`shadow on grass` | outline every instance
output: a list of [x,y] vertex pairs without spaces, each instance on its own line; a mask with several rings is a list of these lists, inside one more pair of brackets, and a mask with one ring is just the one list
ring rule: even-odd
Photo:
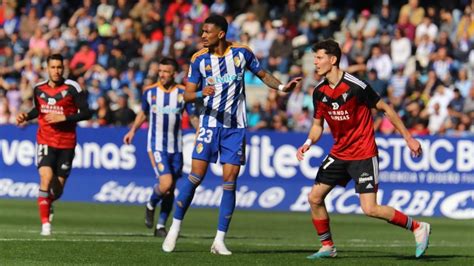
[[[433,261],[433,262],[440,261],[448,261],[454,259],[474,259],[474,256],[464,255],[451,255],[439,254],[441,255],[433,254],[427,254],[419,258],[415,258],[415,255],[413,254],[402,255],[391,252],[381,251],[371,251],[349,250],[338,251],[338,252],[339,258],[343,259],[346,258],[392,258],[398,260],[426,262]],[[352,255],[344,256],[344,254],[348,254],[352,254],[356,253],[359,254],[363,253],[363,255]]]

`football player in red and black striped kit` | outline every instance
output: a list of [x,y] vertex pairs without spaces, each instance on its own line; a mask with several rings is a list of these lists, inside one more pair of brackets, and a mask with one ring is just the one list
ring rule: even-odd
[[63,78],[64,67],[63,58],[60,54],[52,54],[47,59],[47,67],[49,79],[35,85],[34,90],[34,108],[28,113],[20,113],[17,117],[17,123],[20,125],[32,119],[38,118],[37,144],[37,165],[39,170],[40,180],[40,185],[38,197],[38,204],[42,227],[41,235],[51,235],[52,202],[60,198],[63,191],[66,180],[70,173],[76,144],[76,125],[78,121],[90,119],[91,115],[87,102],[87,92],[81,89],[78,83],[72,80]]
[[313,94],[314,114],[313,124],[306,141],[297,151],[297,159],[302,160],[305,152],[315,143],[319,140],[323,131],[324,121],[328,124],[334,139],[334,145],[328,155],[323,161],[316,176],[315,182],[308,197],[314,226],[319,236],[322,246],[318,251],[307,258],[314,259],[338,256],[333,242],[329,224],[329,218],[325,205],[324,200],[328,193],[337,185],[345,186],[351,179],[355,181],[355,189],[359,196],[362,210],[368,216],[385,220],[390,223],[410,230],[414,233],[416,242],[416,257],[423,255],[428,246],[430,227],[429,223],[419,222],[389,206],[380,205],[376,202],[378,185],[378,155],[371,112],[373,108],[384,112],[387,117],[404,138],[413,156],[417,157],[421,155],[422,151],[420,143],[412,137],[394,110],[386,103],[380,97],[367,83],[338,68],[341,55],[341,50],[338,43],[332,40],[328,40],[317,43],[313,48],[316,68],[318,74],[326,78],[316,86]]

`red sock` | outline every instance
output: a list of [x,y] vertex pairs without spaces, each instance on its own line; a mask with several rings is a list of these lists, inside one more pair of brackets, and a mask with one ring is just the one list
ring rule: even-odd
[[333,246],[334,244],[332,240],[332,236],[330,230],[329,223],[329,219],[319,220],[313,219],[312,221],[315,228],[320,238],[320,240],[323,246]]
[[395,213],[393,217],[389,222],[390,223],[407,229],[413,231],[419,227],[419,222],[406,215],[403,213],[396,210],[395,209]]
[[42,224],[47,223],[49,223],[50,207],[51,203],[51,199],[48,197],[43,197],[39,196],[37,201],[38,203],[39,211],[41,222]]

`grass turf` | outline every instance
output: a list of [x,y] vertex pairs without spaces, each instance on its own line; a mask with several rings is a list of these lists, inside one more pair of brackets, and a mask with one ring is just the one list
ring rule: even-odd
[[308,213],[260,212],[236,210],[226,242],[228,247],[234,254],[230,256],[217,256],[209,253],[216,228],[218,209],[190,209],[184,222],[175,252],[168,254],[161,251],[162,239],[152,237],[152,230],[146,229],[143,223],[144,206],[94,204],[90,203],[61,202],[55,203],[55,216],[53,224],[53,237],[40,237],[39,232],[40,228],[36,201],[0,199],[0,265],[107,264],[140,265],[200,265],[204,264],[259,265],[307,265],[315,263],[325,265],[474,265],[474,221],[459,221],[442,218],[422,218],[432,224],[432,234],[430,240],[430,246],[424,258],[414,259],[415,248],[414,239],[410,232],[392,226],[382,221],[356,215],[331,215],[331,224],[333,236],[338,250],[338,258],[315,261],[306,260],[306,256],[312,254],[320,246]]

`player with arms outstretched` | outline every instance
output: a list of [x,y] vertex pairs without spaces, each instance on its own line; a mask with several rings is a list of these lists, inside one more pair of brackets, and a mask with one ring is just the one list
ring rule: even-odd
[[165,227],[166,222],[171,211],[174,198],[174,190],[177,180],[182,174],[183,161],[181,120],[183,111],[186,110],[190,116],[194,126],[197,127],[197,117],[194,116],[194,104],[184,102],[184,85],[176,84],[175,78],[178,68],[178,64],[175,59],[169,58],[164,58],[160,60],[158,68],[158,75],[159,81],[145,88],[142,97],[142,111],[139,112],[129,132],[123,138],[124,143],[131,144],[133,138],[138,128],[144,123],[147,117],[149,122],[147,142],[147,149],[152,166],[159,181],[154,187],[153,193],[150,197],[145,209],[145,225],[149,228],[153,227],[155,211],[156,205],[161,201],[160,217],[154,231],[154,236],[165,237],[167,233]]
[[319,169],[312,189],[308,198],[310,204],[313,223],[320,238],[322,245],[320,250],[307,258],[314,259],[337,256],[337,252],[333,242],[329,225],[329,218],[325,205],[324,200],[328,193],[337,185],[345,186],[352,178],[355,182],[355,191],[359,193],[361,208],[367,216],[382,219],[390,223],[412,231],[415,235],[416,245],[416,257],[422,256],[427,248],[430,232],[430,224],[415,220],[389,206],[380,205],[376,202],[378,185],[378,152],[375,140],[371,110],[373,108],[383,111],[404,138],[413,156],[417,157],[421,155],[422,151],[420,143],[412,137],[394,110],[380,98],[378,94],[365,82],[339,69],[339,63],[341,55],[341,49],[335,41],[327,40],[316,44],[313,48],[317,73],[326,78],[316,86],[313,94],[314,114],[313,124],[306,141],[297,151],[297,159],[303,160],[304,153],[309,150],[311,146],[319,140],[323,131],[324,120],[328,123],[335,142],[329,154],[323,161]]
[[17,117],[17,125],[38,117],[37,146],[37,162],[40,178],[40,185],[38,197],[38,205],[42,228],[41,235],[47,236],[51,235],[52,203],[61,197],[68,177],[71,171],[76,143],[76,122],[90,118],[92,114],[88,107],[86,91],[82,90],[79,84],[72,80],[63,78],[64,67],[63,58],[60,54],[52,54],[47,59],[47,68],[49,79],[35,85],[33,93],[35,107],[28,113],[20,113]]
[[176,200],[176,209],[171,227],[162,247],[165,252],[170,252],[174,250],[184,216],[193,198],[196,189],[202,181],[207,171],[209,163],[216,163],[218,155],[223,166],[223,193],[220,206],[217,232],[211,248],[212,253],[223,255],[232,255],[225,245],[224,240],[227,231],[235,208],[235,197],[236,181],[241,165],[245,165],[245,138],[246,116],[244,76],[246,68],[258,76],[265,84],[271,88],[286,92],[292,90],[302,78],[297,78],[284,85],[277,79],[269,73],[263,70],[252,51],[246,46],[226,41],[227,22],[223,16],[213,15],[205,20],[202,31],[202,41],[205,48],[194,54],[192,58],[186,87],[185,100],[189,102],[198,101],[202,108],[200,108],[200,123],[193,155],[191,174],[180,185],[180,192]]

